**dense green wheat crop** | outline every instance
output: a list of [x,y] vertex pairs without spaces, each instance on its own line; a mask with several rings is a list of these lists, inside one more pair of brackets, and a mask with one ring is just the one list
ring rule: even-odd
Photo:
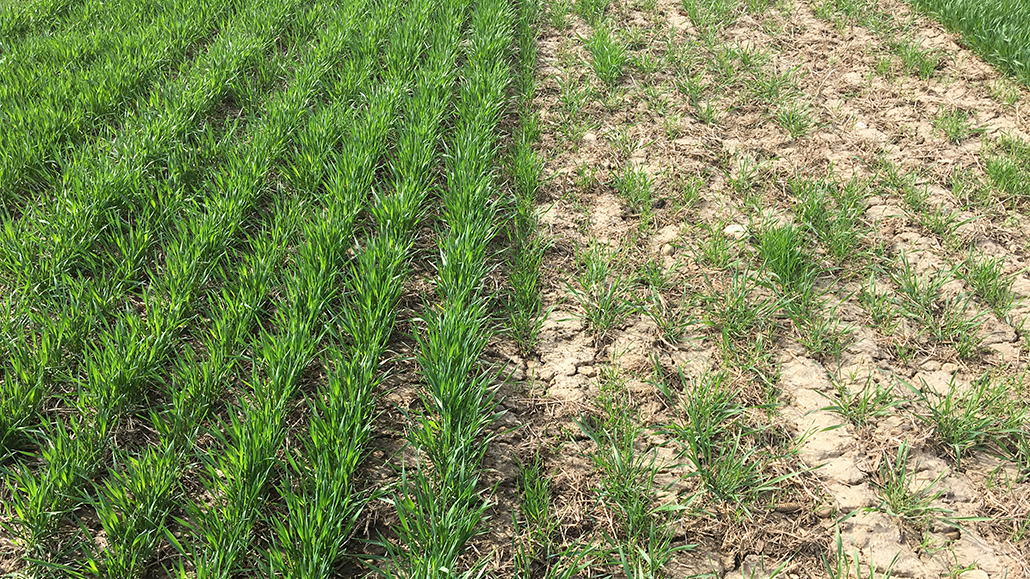
[[918,9],[937,18],[948,28],[960,32],[972,48],[988,61],[996,65],[1026,83],[1030,83],[1030,4],[1023,0],[910,0]]

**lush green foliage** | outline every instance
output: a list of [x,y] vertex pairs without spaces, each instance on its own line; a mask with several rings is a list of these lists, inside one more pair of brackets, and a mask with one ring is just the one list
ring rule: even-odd
[[[289,577],[324,577],[336,571],[367,502],[379,493],[358,475],[374,432],[376,408],[416,237],[425,219],[438,219],[440,260],[434,276],[440,304],[428,304],[417,338],[424,412],[414,416],[410,439],[425,459],[405,470],[396,505],[407,546],[448,544],[441,550],[414,548],[390,552],[404,574],[454,569],[487,504],[477,483],[486,427],[493,419],[493,373],[479,366],[480,355],[494,330],[485,282],[496,266],[490,245],[498,234],[497,126],[508,112],[511,43],[518,28],[522,63],[516,85],[526,112],[535,87],[535,11],[520,3],[520,23],[506,1],[451,1],[149,0],[143,3],[35,0],[0,17],[4,38],[0,96],[7,120],[0,132],[0,185],[9,214],[0,237],[0,275],[6,289],[0,450],[11,500],[3,523],[36,571],[139,578],[152,570],[159,544],[180,550],[169,571],[178,576],[230,577],[260,569]],[[536,238],[533,204],[540,177],[531,115],[524,115],[522,146],[513,150],[517,220],[512,242],[532,241],[513,262],[513,313],[530,335],[541,313],[537,277],[544,244]],[[103,534],[68,532],[81,509],[94,510]],[[126,445],[121,438],[128,424],[142,424],[149,436]],[[429,213],[427,200],[438,195],[443,210]],[[436,504],[450,505],[450,514],[421,509]],[[258,526],[268,530],[268,541],[254,541]]]
[[1023,82],[1030,82],[1030,5],[1021,0],[994,0],[987,2],[972,0],[912,0],[913,6],[937,18],[947,27],[962,33],[969,45],[988,61],[1011,73]]

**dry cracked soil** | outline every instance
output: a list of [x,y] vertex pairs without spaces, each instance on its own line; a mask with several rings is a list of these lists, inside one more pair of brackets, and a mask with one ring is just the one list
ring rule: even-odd
[[[641,425],[635,448],[656,461],[656,501],[689,506],[669,520],[674,545],[690,545],[664,567],[669,577],[824,577],[843,551],[852,575],[930,578],[1030,577],[1027,471],[988,436],[955,451],[928,402],[971,398],[987,381],[1002,382],[1010,417],[1027,408],[1025,322],[1030,313],[1026,206],[991,183],[991,164],[998,143],[1030,143],[1024,109],[1029,95],[963,46],[960,37],[891,0],[867,3],[859,16],[841,11],[841,1],[738,5],[718,25],[695,26],[684,3],[644,0],[613,3],[591,27],[574,4],[551,3],[542,31],[538,104],[546,180],[538,208],[543,233],[551,244],[543,264],[547,314],[534,350],[523,355],[502,340],[493,352],[515,370],[502,392],[511,427],[490,455],[500,483],[494,522],[518,500],[511,457],[541,455],[552,482],[558,542],[565,546],[602,543],[621,532],[596,462],[597,444],[580,429],[581,422],[605,413],[606,392],[617,389],[625,411]],[[791,451],[771,454],[761,465],[767,480],[782,478],[746,512],[706,490],[675,432],[690,385],[718,373],[766,432],[779,433]],[[831,183],[829,201],[855,190],[853,234],[843,252],[805,228],[803,250],[818,289],[821,326],[787,313],[791,298],[768,270],[762,232],[775,227],[804,226],[801,210],[805,182]],[[964,275],[970,254],[993,259],[1011,285],[1012,306],[993,307]],[[721,322],[740,277],[757,280],[743,298],[755,308],[778,304],[742,336],[726,338]],[[597,79],[590,44],[598,26],[608,27],[629,54],[622,74],[612,85]],[[617,277],[627,308],[587,296],[592,255],[608,262],[606,289]],[[892,469],[901,463],[906,497],[923,500],[917,512],[887,501]],[[481,541],[498,549],[498,570],[508,569],[511,528],[501,523]],[[864,393],[881,392],[884,406],[859,423],[832,405],[858,410]],[[921,319],[908,297],[930,286],[936,291]],[[651,187],[642,202],[625,180],[634,171]],[[966,130],[952,136],[941,119],[956,110]],[[590,311],[616,309],[615,322],[603,328]],[[946,323],[950,311],[970,323]]]

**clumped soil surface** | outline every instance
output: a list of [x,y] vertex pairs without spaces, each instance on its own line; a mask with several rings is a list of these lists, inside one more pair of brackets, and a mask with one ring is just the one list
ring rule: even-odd
[[[511,563],[507,509],[519,502],[518,475],[509,458],[540,455],[553,492],[553,549],[593,544],[610,550],[583,573],[626,573],[617,550],[634,543],[602,458],[611,454],[600,437],[618,413],[631,418],[636,456],[646,456],[653,501],[683,508],[655,515],[676,548],[663,571],[669,576],[825,577],[828,567],[854,576],[935,577],[1030,577],[1028,530],[1026,335],[1028,222],[1022,188],[1028,187],[1026,92],[961,46],[961,39],[900,3],[793,2],[733,4],[712,22],[693,22],[688,7],[710,10],[725,3],[640,0],[613,3],[596,15],[587,4],[550,4],[543,28],[538,99],[546,182],[539,203],[541,226],[551,245],[544,262],[546,318],[535,349],[523,356],[503,343],[497,349],[516,364],[512,383],[501,391],[512,429],[491,452],[501,485],[486,548],[498,548],[501,575]],[[715,375],[732,398],[734,450],[757,474],[747,485],[772,481],[769,491],[720,491],[691,461],[688,407]],[[599,28],[626,52],[614,82],[606,82],[596,49]],[[995,267],[986,282],[974,275],[977,263]]]

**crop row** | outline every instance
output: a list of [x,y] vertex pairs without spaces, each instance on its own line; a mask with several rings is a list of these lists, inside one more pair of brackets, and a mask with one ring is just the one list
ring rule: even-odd
[[[196,134],[199,117],[219,103],[228,84],[239,78],[246,65],[263,54],[289,22],[297,2],[288,0],[253,5],[240,15],[185,75],[127,122],[107,154],[85,149],[65,170],[56,199],[43,200],[17,220],[6,220],[0,245],[0,259],[10,293],[5,331],[14,380],[4,381],[6,424],[0,426],[0,440],[6,453],[18,437],[13,432],[33,427],[31,416],[60,383],[79,373],[77,362],[93,333],[104,331],[126,303],[126,291],[139,286],[162,241],[194,238],[192,230],[175,222],[205,207],[218,208],[217,197],[206,198],[245,185],[243,172],[217,171],[194,187],[176,178],[176,161],[190,161],[176,156]],[[252,188],[265,158],[237,155],[232,162],[251,166]],[[197,284],[170,282],[171,293]],[[194,259],[170,249],[168,258]],[[269,137],[274,144],[283,141],[284,134]]]
[[118,119],[124,110],[165,82],[180,65],[189,51],[232,17],[239,3],[231,0],[156,0],[149,2],[121,4],[104,13],[106,21],[95,22],[88,28],[72,28],[53,34],[34,36],[11,48],[0,68],[0,105],[3,111],[3,124],[0,130],[0,187],[5,205],[16,209],[24,194],[52,188],[54,178],[76,147],[104,135],[107,124]]
[[[66,513],[89,499],[89,481],[102,471],[112,449],[111,437],[122,421],[136,414],[150,387],[161,382],[169,360],[174,363],[177,346],[205,288],[221,270],[227,251],[265,190],[266,177],[296,128],[299,115],[322,88],[321,77],[342,51],[347,37],[342,26],[322,35],[318,44],[304,52],[304,66],[296,70],[288,89],[271,98],[262,115],[250,128],[249,140],[228,157],[228,163],[209,177],[212,195],[176,225],[163,252],[163,263],[154,265],[141,298],[146,317],[133,309],[123,311],[85,345],[77,373],[70,378],[72,417],[67,425],[58,420],[46,427],[48,437],[40,443],[43,465],[35,471],[24,467],[13,474],[15,528],[31,558],[60,552],[53,543]],[[253,256],[236,281],[242,287],[222,293],[223,317],[217,319],[207,345],[211,365],[200,364],[200,375],[191,371],[192,363],[180,363],[184,379],[171,382],[184,390],[172,392],[169,411],[154,414],[155,429],[163,434],[162,444],[138,457],[128,457],[129,468],[114,474],[97,508],[107,536],[108,550],[102,563],[91,560],[89,565],[116,574],[137,572],[158,539],[154,527],[162,522],[153,505],[169,506],[168,486],[152,482],[172,480],[186,449],[183,445],[196,433],[206,409],[216,401],[225,384],[217,379],[231,368],[237,342],[245,337],[265,296],[279,245],[255,244],[267,253]],[[39,380],[12,392],[35,400],[37,410],[45,385]],[[340,9],[334,15],[341,23],[356,20],[354,14]],[[146,488],[147,492],[123,492],[128,488]],[[53,327],[59,339],[67,328]],[[59,347],[48,355],[60,355]]]
[[[441,219],[445,226],[437,240],[440,257],[436,281],[437,304],[429,304],[421,316],[417,355],[422,380],[421,409],[414,417],[408,437],[418,459],[413,468],[406,464],[392,503],[399,520],[396,531],[403,548],[390,545],[391,567],[382,569],[385,576],[448,577],[463,554],[468,541],[479,532],[487,504],[479,487],[483,459],[490,438],[486,430],[496,417],[491,374],[479,361],[491,332],[489,303],[483,286],[492,266],[488,245],[497,232],[497,194],[494,166],[498,146],[496,132],[504,108],[509,80],[508,52],[512,39],[513,13],[505,0],[481,0],[472,4],[470,28],[454,109],[454,126],[446,141]],[[436,38],[446,45],[458,47],[457,20],[462,14],[453,3],[443,2],[443,13],[448,16],[436,29]]]
[[[206,1],[159,35],[150,20],[97,52],[73,83],[26,87],[62,98],[81,125],[41,137],[36,161],[4,156],[17,182],[27,186],[36,167],[55,173],[29,186],[35,190],[0,234],[0,275],[10,292],[4,304],[4,379],[0,386],[0,453],[10,502],[3,523],[36,571],[124,577],[141,577],[169,547],[179,551],[168,571],[179,576],[223,577],[259,571],[294,577],[323,577],[336,570],[367,502],[380,493],[357,475],[373,436],[378,394],[420,223],[439,214],[436,299],[416,323],[417,355],[423,394],[408,435],[418,460],[405,466],[393,498],[401,547],[389,541],[384,575],[446,576],[480,526],[487,503],[478,487],[495,408],[492,372],[479,361],[491,333],[491,303],[484,284],[495,265],[490,247],[499,230],[498,127],[506,108],[514,15],[506,0]],[[119,95],[84,95],[79,82],[114,82],[121,77],[132,85]],[[137,59],[119,71],[104,63],[146,42]],[[202,52],[171,75],[171,69],[213,30],[219,31]],[[70,534],[83,510],[96,514],[96,522]],[[40,108],[25,122],[57,123]],[[150,7],[193,6],[193,2],[154,0]],[[124,109],[124,118],[107,128],[102,118]],[[26,41],[2,49],[27,49],[34,38],[26,28]],[[235,118],[225,118],[226,105],[244,108]],[[132,12],[130,5],[114,2],[111,9]],[[272,532],[259,539],[258,524]]]
[[988,2],[969,0],[911,0],[914,6],[940,20],[946,27],[960,32],[972,48],[988,61],[1025,83],[1030,82],[1030,5],[1020,0],[992,0]]

